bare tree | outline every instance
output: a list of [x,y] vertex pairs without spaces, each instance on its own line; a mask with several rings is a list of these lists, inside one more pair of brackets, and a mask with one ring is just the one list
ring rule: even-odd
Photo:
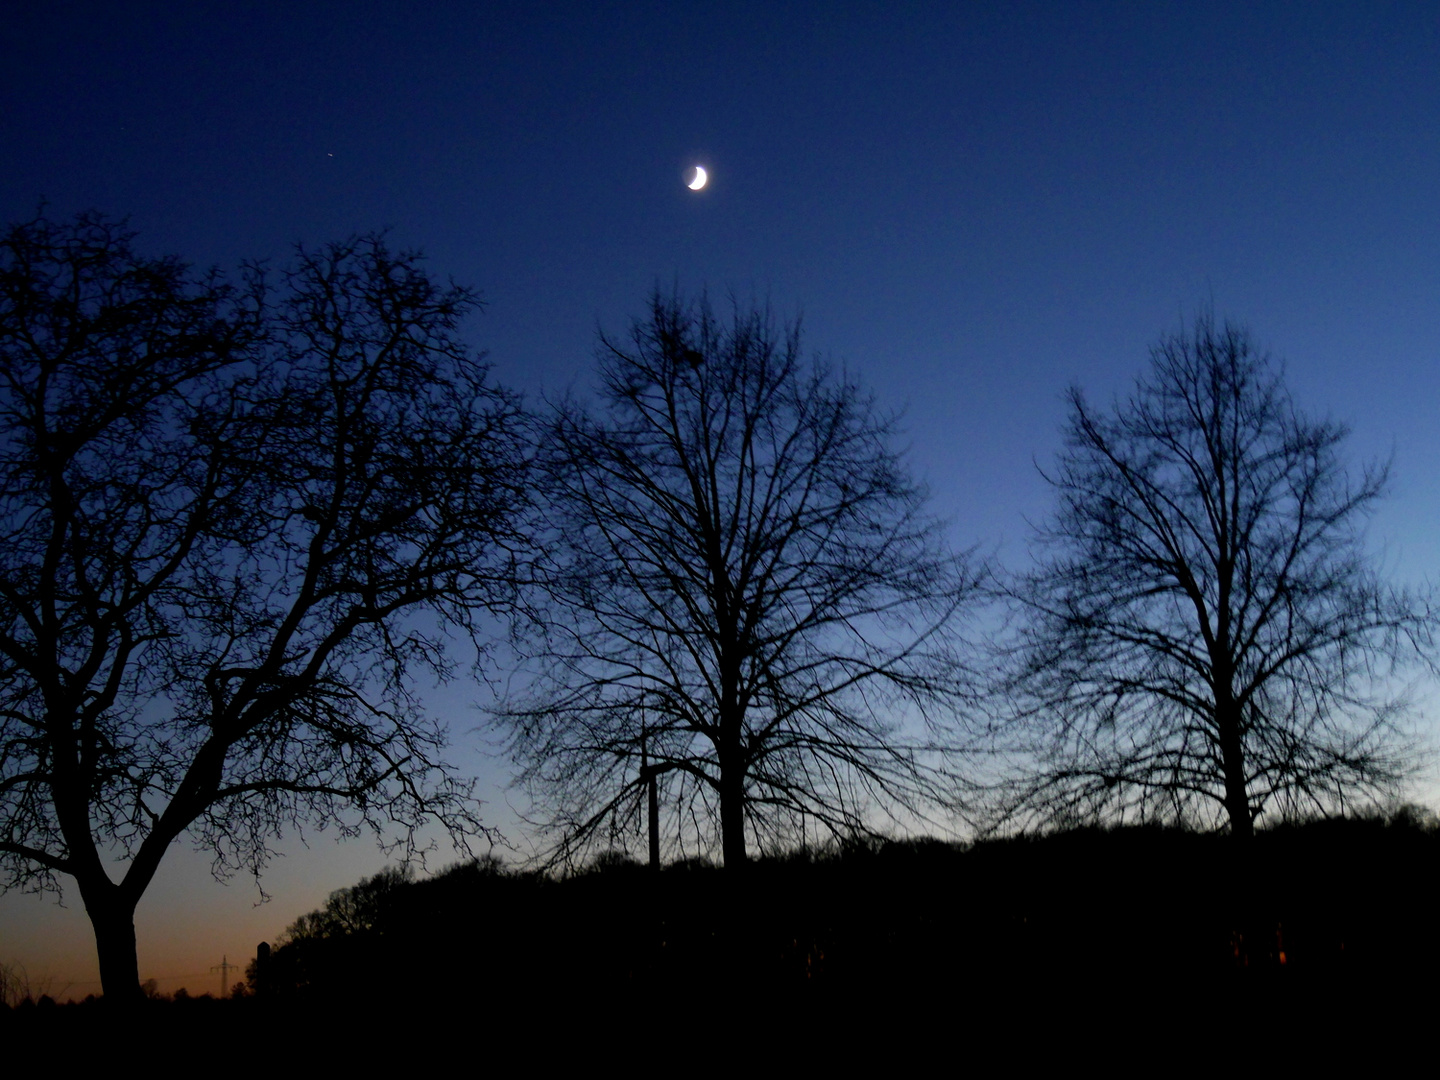
[[32,984],[25,966],[17,962],[0,962],[0,1011],[19,1007],[26,1002],[34,1002],[48,993],[48,980],[43,980],[39,986]]
[[964,562],[945,550],[939,525],[925,514],[925,498],[892,448],[893,426],[848,379],[802,359],[798,326],[778,332],[767,311],[739,309],[724,323],[708,307],[656,296],[625,342],[601,336],[599,354],[604,412],[598,419],[572,406],[557,410],[550,436],[547,477],[554,559],[548,582],[543,669],[531,696],[504,712],[522,779],[565,857],[597,844],[625,846],[645,830],[647,794],[666,809],[666,833],[708,847],[716,830],[727,866],[743,864],[749,842],[872,830],[882,814],[923,815],[954,799],[958,788],[946,754],[955,748],[949,709],[962,685],[954,616],[975,589]]
[[350,833],[367,826],[404,844],[422,822],[438,819],[459,837],[478,829],[468,785],[454,777],[442,756],[445,730],[420,712],[409,681],[416,668],[447,674],[446,631],[469,629],[475,612],[505,604],[526,458],[515,400],[491,385],[453,331],[475,299],[466,289],[437,287],[412,254],[394,254],[375,236],[301,253],[272,297],[257,270],[240,289],[134,252],[128,231],[91,214],[65,226],[41,219],[11,228],[0,241],[0,863],[7,886],[56,887],[60,874],[74,878],[94,927],[106,997],[134,999],[139,993],[132,914],[171,844],[184,835],[215,854],[215,872],[260,871],[282,826],[309,823]]
[[1249,837],[1260,814],[1330,807],[1390,789],[1412,766],[1393,680],[1398,666],[1422,658],[1432,642],[1428,605],[1380,580],[1363,547],[1362,526],[1386,487],[1387,469],[1373,466],[1352,477],[1340,456],[1346,428],[1299,413],[1268,357],[1257,354],[1246,331],[1206,316],[1153,349],[1150,370],[1127,401],[1105,414],[1072,388],[1065,449],[1051,479],[1059,510],[1039,535],[1039,564],[1018,589],[1026,609],[1018,685],[1040,747],[1035,771],[1021,787],[1016,805],[1060,818],[1133,812],[1190,816],[1222,811],[1234,836]]

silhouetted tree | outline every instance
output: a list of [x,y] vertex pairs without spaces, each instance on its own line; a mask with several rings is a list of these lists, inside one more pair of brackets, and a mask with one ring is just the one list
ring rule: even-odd
[[1353,479],[1339,454],[1347,429],[1298,412],[1268,358],[1257,354],[1246,331],[1207,316],[1154,348],[1150,370],[1127,401],[1106,414],[1072,388],[1066,445],[1050,481],[1058,494],[1059,511],[1039,535],[1039,565],[1018,587],[1027,614],[1018,682],[1039,747],[1036,768],[1014,804],[1063,819],[1137,811],[1182,816],[1221,808],[1234,836],[1247,837],[1260,814],[1330,806],[1389,789],[1411,767],[1391,679],[1394,666],[1421,657],[1432,641],[1428,605],[1381,582],[1363,549],[1361,528],[1386,486],[1387,469],[1372,466]]
[[644,830],[647,785],[657,781],[676,836],[684,828],[703,845],[716,822],[726,865],[744,863],[748,839],[799,835],[807,820],[837,834],[871,830],[879,814],[923,815],[956,797],[950,707],[962,685],[954,616],[975,588],[963,561],[945,550],[939,528],[892,446],[894,426],[850,380],[802,357],[798,325],[778,331],[767,311],[737,309],[725,323],[708,306],[655,296],[627,342],[600,336],[603,414],[560,407],[550,430],[545,484],[552,515],[543,668],[531,696],[503,713],[523,782],[558,840],[557,855],[620,844]]
[[36,995],[44,993],[45,986],[34,987],[24,966],[17,962],[0,962],[0,1010],[18,1007],[23,1002],[27,1000],[33,1002]]
[[363,933],[383,928],[393,913],[395,897],[413,882],[413,873],[407,864],[389,868],[350,887],[337,890],[330,894],[324,907],[301,916],[285,931],[280,940],[281,945]]
[[[419,711],[409,681],[417,667],[447,675],[447,633],[505,602],[526,458],[516,401],[492,385],[455,335],[456,322],[477,302],[469,290],[433,283],[414,254],[395,253],[373,236],[300,253],[273,291],[253,269],[238,287],[135,252],[127,229],[90,214],[67,226],[40,219],[10,228],[0,241],[0,865],[7,883],[54,888],[60,874],[74,878],[95,930],[106,997],[139,997],[132,913],[169,847],[184,834],[214,853],[216,873],[262,870],[272,839],[286,823],[373,830],[404,843],[422,823],[437,819],[459,836],[478,828],[468,787],[443,762],[444,729]],[[118,882],[106,869],[122,856]]]

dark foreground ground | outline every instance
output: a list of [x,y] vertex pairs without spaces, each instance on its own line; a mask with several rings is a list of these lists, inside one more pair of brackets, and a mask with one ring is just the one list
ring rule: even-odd
[[10,1047],[149,1045],[275,1052],[314,1062],[414,1056],[462,1038],[495,1054],[638,1063],[654,1053],[683,1053],[687,1062],[764,1052],[774,1064],[938,1052],[948,1061],[1075,1059],[1110,1061],[1119,1069],[1237,1066],[1250,1058],[1373,1062],[1401,1045],[1440,1040],[1440,921],[1436,909],[1440,831],[1403,814],[1400,818],[1320,822],[1262,833],[1243,855],[1226,837],[1156,829],[1085,830],[963,847],[915,841],[757,862],[738,875],[699,865],[669,867],[658,874],[620,861],[561,881],[474,863],[422,882],[361,883],[275,952],[248,1000],[157,1003],[124,1018],[108,1015],[103,1003],[0,1013],[0,1035]]

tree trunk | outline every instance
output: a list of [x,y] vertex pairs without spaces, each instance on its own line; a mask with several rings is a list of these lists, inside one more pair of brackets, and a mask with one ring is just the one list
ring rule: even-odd
[[1253,820],[1250,814],[1242,782],[1238,794],[1231,792],[1232,783],[1227,777],[1227,791],[1226,804],[1230,821],[1231,833],[1237,843],[1246,844],[1253,838],[1254,832]]
[[739,870],[747,862],[743,785],[726,776],[722,778],[721,797],[722,850],[725,867]]
[[651,770],[647,782],[647,802],[648,846],[649,865],[652,871],[658,871],[660,867],[658,780],[655,772]]
[[719,791],[723,858],[726,869],[737,873],[743,869],[747,860],[745,833],[745,776],[748,765],[743,748],[742,737],[744,710],[738,701],[738,672],[733,666],[722,663],[719,674],[720,690],[718,763],[720,775]]
[[745,829],[745,798],[744,769],[739,747],[735,745],[722,746],[719,756],[720,776],[719,792],[723,859],[726,868],[738,871],[743,868],[747,860]]
[[653,873],[660,869],[658,794],[658,777],[656,771],[650,767],[648,756],[648,732],[642,725],[641,744],[641,759],[640,778],[646,789],[648,848],[648,866]]
[[1224,802],[1229,819],[1231,834],[1239,845],[1246,845],[1253,836],[1254,827],[1248,800],[1239,706],[1227,696],[1217,703],[1217,723],[1219,728],[1225,791]]
[[141,1000],[134,920],[134,904],[125,902],[118,893],[110,897],[98,898],[86,897],[86,908],[95,933],[103,994],[107,1002],[128,1005]]
[[128,1007],[139,1003],[142,998],[139,982],[134,917],[136,905],[169,843],[152,832],[142,844],[121,886],[109,879],[89,828],[90,802],[72,761],[71,768],[56,771],[63,774],[52,789],[57,813],[66,842],[72,854],[69,872],[74,876],[95,935],[103,996],[111,1007]]

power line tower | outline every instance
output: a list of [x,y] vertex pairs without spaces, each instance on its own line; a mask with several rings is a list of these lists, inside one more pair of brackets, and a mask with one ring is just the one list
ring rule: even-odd
[[222,954],[222,964],[210,967],[212,973],[219,971],[222,975],[222,988],[221,999],[228,997],[228,972],[231,970],[241,971],[240,965],[228,965],[228,955]]

